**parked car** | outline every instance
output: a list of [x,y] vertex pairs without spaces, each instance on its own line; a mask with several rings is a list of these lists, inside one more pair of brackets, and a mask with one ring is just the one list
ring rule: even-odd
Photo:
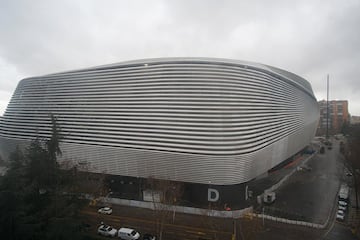
[[117,233],[117,229],[112,228],[111,226],[105,225],[100,225],[97,232],[98,232],[99,235],[107,236],[111,237],[115,237]]
[[338,202],[339,206],[342,206],[347,207],[348,203],[345,201],[339,200]]
[[120,228],[118,231],[118,236],[120,239],[127,240],[138,240],[140,237],[140,233],[139,233],[133,229],[129,228]]
[[338,210],[337,212],[336,219],[342,221],[345,219],[345,212],[341,210]]
[[99,209],[98,208],[98,213],[104,214],[108,214],[108,215],[112,214],[112,209],[109,207],[103,207]]
[[148,233],[145,233],[143,236],[143,240],[156,240],[156,236]]
[[339,205],[338,208],[338,210],[341,210],[345,212],[347,208],[346,206]]

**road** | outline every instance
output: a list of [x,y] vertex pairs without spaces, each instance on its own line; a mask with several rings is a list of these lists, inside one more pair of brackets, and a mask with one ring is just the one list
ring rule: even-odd
[[271,206],[270,211],[274,209],[276,215],[278,210],[284,217],[292,219],[298,219],[322,224],[326,222],[335,204],[343,170],[343,165],[341,161],[338,160],[342,158],[339,153],[339,142],[334,142],[332,150],[326,150],[325,154],[318,154],[307,163],[307,170],[298,171],[291,176],[287,182],[276,191],[277,197],[276,202]]
[[334,224],[329,230],[326,234],[324,238],[326,240],[340,240],[338,239],[345,240],[355,240],[357,239],[351,232],[350,228],[347,226],[343,224],[336,222],[334,222]]
[[172,213],[166,216],[162,215],[155,216],[156,213],[150,210],[145,209],[129,208],[121,206],[113,206],[113,215],[105,215],[97,213],[97,208],[89,207],[84,208],[81,212],[81,217],[84,222],[91,225],[91,232],[96,233],[97,226],[102,222],[115,228],[126,227],[134,228],[141,233],[148,233],[155,234],[159,231],[160,223],[159,219],[164,217],[163,226],[163,239],[175,240],[182,239],[194,240],[205,239],[231,239],[233,231],[232,219],[207,218],[209,217],[196,216],[195,218],[190,215],[179,214],[175,215],[174,222]]

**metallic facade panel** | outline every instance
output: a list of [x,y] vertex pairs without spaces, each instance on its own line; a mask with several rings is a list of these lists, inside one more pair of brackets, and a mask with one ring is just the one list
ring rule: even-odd
[[25,146],[27,142],[37,136],[45,138],[50,137],[49,113],[56,115],[62,132],[65,138],[62,143],[63,154],[59,161],[86,164],[89,171],[137,177],[151,177],[181,181],[220,185],[235,184],[247,181],[265,172],[305,147],[314,136],[319,116],[319,109],[309,83],[300,77],[286,71],[261,64],[221,59],[193,58],[166,58],[134,61],[24,79],[19,83],[0,123],[0,154],[6,159],[12,147],[21,142]]

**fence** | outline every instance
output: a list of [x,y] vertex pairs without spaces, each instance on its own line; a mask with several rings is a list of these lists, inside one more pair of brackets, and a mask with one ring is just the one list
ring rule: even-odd
[[231,218],[239,218],[243,216],[252,212],[254,208],[250,207],[239,210],[227,211],[223,211],[208,209],[204,209],[191,207],[181,206],[166,205],[161,203],[147,202],[132,200],[105,197],[100,199],[101,201],[106,203],[123,205],[128,206],[137,207],[155,210],[158,209],[173,211],[180,213],[200,215],[205,215],[214,217]]
[[327,223],[327,222],[323,224],[320,224],[308,222],[303,221],[293,220],[282,218],[270,216],[269,215],[252,213],[251,215],[255,217],[256,217],[273,221],[289,224],[304,226],[320,229],[324,229],[326,227]]

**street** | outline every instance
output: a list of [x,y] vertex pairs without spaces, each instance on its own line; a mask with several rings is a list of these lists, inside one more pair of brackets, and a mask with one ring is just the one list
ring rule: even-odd
[[[191,215],[181,214],[177,214],[177,215],[172,222],[172,214],[164,216],[163,227],[164,231],[163,235],[163,239],[194,239],[198,240],[199,238],[206,239],[231,239],[233,227],[232,226],[232,220],[230,219],[211,218],[204,216],[194,216],[193,221]],[[92,225],[90,232],[96,234],[97,226],[102,222],[115,228],[126,227],[133,228],[143,234],[146,233],[156,234],[158,228],[160,227],[161,221],[159,221],[160,215],[156,216],[156,212],[146,209],[132,208],[121,206],[113,206],[113,215],[106,215],[97,213],[97,208],[93,207],[86,207],[81,212],[81,217],[85,223]]]
[[97,207],[86,207],[81,211],[80,218],[91,226],[90,234],[94,236],[101,221],[116,228],[125,227],[133,228],[141,233],[159,234],[161,227],[163,231],[162,239],[171,240],[181,239],[196,240],[203,239],[207,240],[224,239],[232,239],[233,234],[238,239],[327,239],[355,239],[346,224],[335,222],[335,212],[337,208],[337,196],[340,184],[344,179],[344,169],[343,158],[339,152],[339,143],[334,141],[332,150],[326,149],[325,154],[318,154],[312,159],[307,162],[306,166],[293,174],[276,192],[277,199],[274,204],[266,208],[265,214],[282,217],[322,224],[329,223],[326,229],[317,229],[280,223],[267,220],[263,222],[260,218],[246,217],[237,220],[185,214],[170,212],[164,212],[125,206],[113,206],[113,215],[105,215],[97,213]]
[[339,189],[341,176],[343,171],[342,157],[339,152],[339,143],[335,141],[334,142],[332,150],[326,149],[325,154],[318,154],[309,161],[306,168],[295,173],[276,191],[277,197],[276,202],[268,209],[274,211],[267,214],[273,215],[279,212],[286,218],[297,220],[300,220],[322,224],[326,222],[330,214],[337,199],[337,194]]

